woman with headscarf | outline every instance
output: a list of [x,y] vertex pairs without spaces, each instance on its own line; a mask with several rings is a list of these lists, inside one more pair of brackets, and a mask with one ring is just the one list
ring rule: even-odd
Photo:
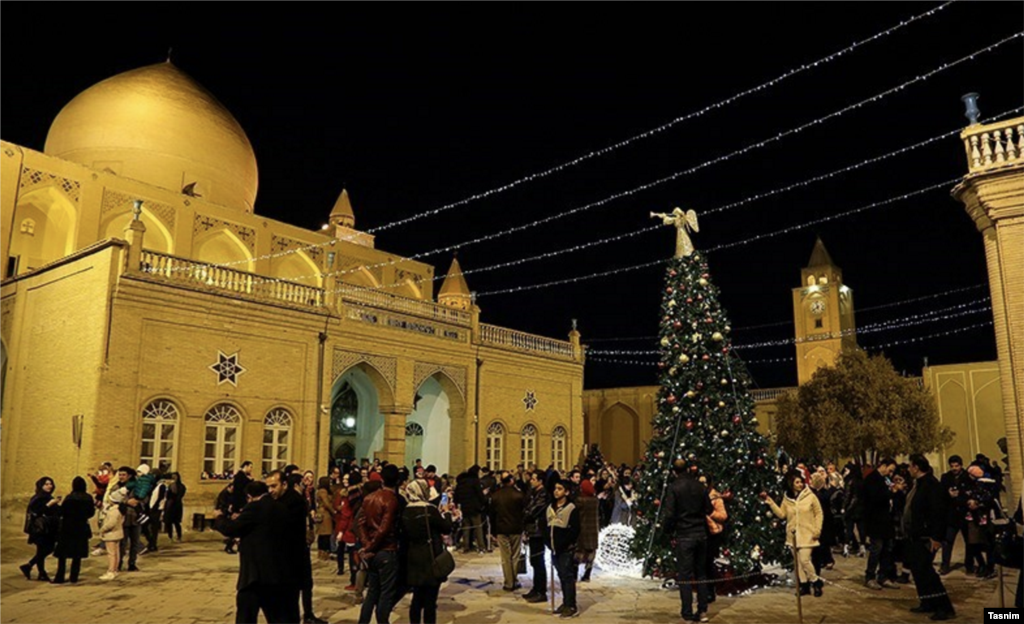
[[448,579],[434,576],[434,560],[445,548],[442,536],[452,532],[451,514],[442,514],[429,500],[430,488],[424,479],[417,479],[409,484],[406,491],[408,502],[402,516],[403,535],[406,541],[406,585],[411,588],[413,593],[409,616],[411,624],[435,624],[437,620],[437,601],[441,584]]
[[760,496],[778,518],[786,520],[786,544],[793,550],[799,570],[800,585],[799,592],[802,595],[810,594],[813,585],[814,597],[822,596],[823,581],[816,573],[812,560],[813,549],[819,545],[823,521],[823,512],[818,498],[804,482],[802,474],[796,470],[790,470],[786,477],[786,492],[781,507],[763,491]]
[[31,499],[28,506],[25,527],[25,531],[28,535],[28,543],[36,546],[36,553],[29,562],[19,567],[21,571],[27,579],[31,579],[31,571],[34,566],[38,569],[38,581],[51,581],[45,569],[45,560],[54,550],[57,534],[60,510],[59,505],[60,499],[53,496],[55,485],[51,478],[44,476],[36,482],[34,495]]
[[73,478],[72,491],[63,501],[60,507],[61,519],[55,554],[58,559],[58,567],[53,583],[64,584],[67,560],[71,558],[70,583],[77,583],[80,574],[81,560],[89,556],[89,540],[93,535],[88,521],[94,516],[96,510],[93,497],[86,492],[87,484],[81,476]]
[[319,479],[316,491],[316,513],[318,553],[318,559],[322,561],[329,560],[331,552],[331,535],[333,531],[336,511],[333,500],[332,485],[330,476],[323,476]]
[[615,491],[614,500],[614,505],[611,518],[611,524],[624,524],[631,527],[633,523],[633,506],[635,495],[632,482],[631,477],[625,475],[619,480],[619,484]]
[[105,496],[104,518],[100,530],[100,536],[106,547],[108,558],[108,571],[98,578],[101,580],[112,580],[117,577],[120,560],[120,543],[124,537],[124,517],[121,506],[127,500],[127,489],[123,487],[111,486]]
[[178,541],[182,542],[182,531],[181,524],[183,517],[183,499],[186,493],[187,489],[181,481],[180,473],[175,472],[170,475],[170,482],[166,489],[165,509],[163,515],[164,527],[169,539],[173,540],[173,533],[176,532]]

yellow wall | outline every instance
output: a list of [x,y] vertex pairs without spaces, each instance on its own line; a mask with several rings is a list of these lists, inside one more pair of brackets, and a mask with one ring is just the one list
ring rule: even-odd
[[949,456],[956,454],[961,456],[967,464],[980,452],[991,458],[1001,460],[1004,456],[995,442],[1007,435],[1002,415],[1002,395],[998,362],[979,362],[928,367],[923,370],[924,385],[936,396],[941,423],[952,428],[956,435],[953,445],[940,453],[940,465],[945,467]]

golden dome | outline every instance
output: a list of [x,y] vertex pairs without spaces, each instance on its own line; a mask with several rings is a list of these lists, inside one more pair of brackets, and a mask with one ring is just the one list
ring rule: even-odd
[[252,212],[258,185],[257,166],[253,149],[245,133],[235,118],[212,94],[168,61],[125,72],[102,81],[82,92],[63,108],[50,127],[44,150],[48,154],[101,170],[108,169],[120,175],[174,191],[201,197],[213,203]]

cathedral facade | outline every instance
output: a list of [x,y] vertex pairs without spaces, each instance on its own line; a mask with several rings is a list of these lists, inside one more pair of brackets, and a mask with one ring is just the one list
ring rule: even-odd
[[42,152],[6,142],[0,144],[0,213],[2,217],[2,416],[3,498],[6,503],[32,495],[34,481],[45,473],[64,485],[104,461],[135,466],[143,462],[180,473],[199,503],[211,500],[244,459],[254,461],[257,474],[292,463],[323,473],[335,460],[380,458],[408,466],[418,458],[444,472],[458,472],[475,463],[508,468],[520,462],[565,467],[573,464],[584,441],[582,402],[583,352],[574,327],[563,341],[484,323],[456,260],[436,293],[434,267],[377,249],[373,236],[356,229],[356,213],[347,192],[341,191],[325,230],[312,231],[255,214],[258,169],[253,149],[238,122],[209,92],[169,62],[125,72],[92,86],[72,100],[53,121]]

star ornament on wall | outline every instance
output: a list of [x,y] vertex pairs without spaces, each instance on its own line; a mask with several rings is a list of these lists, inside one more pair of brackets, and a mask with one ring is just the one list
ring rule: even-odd
[[522,400],[524,404],[527,411],[533,411],[538,402],[535,392],[531,390],[527,390],[525,395]]
[[218,375],[218,385],[228,382],[237,387],[238,376],[244,373],[247,369],[241,366],[238,360],[238,352],[228,355],[218,349],[218,361],[208,367]]

